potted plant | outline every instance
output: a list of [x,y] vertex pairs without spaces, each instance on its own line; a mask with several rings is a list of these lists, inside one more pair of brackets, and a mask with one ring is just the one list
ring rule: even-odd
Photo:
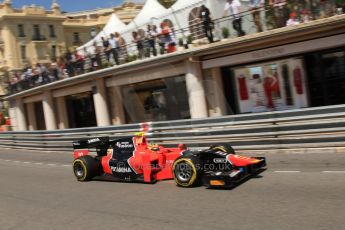
[[138,56],[134,54],[133,55],[129,54],[126,58],[125,62],[127,63],[130,62],[134,61],[138,59]]
[[188,48],[193,47],[193,37],[190,33],[186,38],[186,40],[185,49],[187,47]]
[[229,32],[229,28],[225,27],[222,27],[222,35],[224,39],[227,39],[228,38],[230,33]]
[[183,39],[181,36],[178,40],[178,50],[183,50],[184,48],[184,44]]
[[179,47],[183,47],[183,39],[181,36],[178,40],[178,45]]

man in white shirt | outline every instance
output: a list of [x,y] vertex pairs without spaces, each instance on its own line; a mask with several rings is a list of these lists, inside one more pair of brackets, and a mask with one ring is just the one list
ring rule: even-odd
[[245,34],[245,33],[242,28],[242,19],[240,14],[241,12],[241,4],[239,0],[228,0],[224,8],[224,17],[228,15],[232,17],[233,19],[232,23],[233,27],[237,32],[238,36],[244,36]]
[[287,26],[291,26],[300,24],[300,23],[297,18],[297,16],[295,12],[291,12],[293,13],[290,13],[290,18],[287,20],[286,25]]
[[110,51],[112,53],[114,61],[115,61],[116,65],[119,65],[118,55],[118,51],[119,45],[118,45],[116,40],[114,34],[110,34],[111,38],[108,40],[110,48],[111,48]]

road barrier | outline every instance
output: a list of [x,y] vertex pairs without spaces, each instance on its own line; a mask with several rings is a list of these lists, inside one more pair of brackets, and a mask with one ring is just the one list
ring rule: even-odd
[[345,105],[309,108],[285,111],[281,111],[238,115],[233,115],[211,118],[139,123],[116,126],[85,128],[45,131],[0,132],[0,147],[5,148],[56,151],[72,151],[72,141],[86,138],[102,136],[108,136],[115,138],[132,135],[136,132],[145,130],[149,141],[168,146],[184,143],[191,147],[206,147],[212,144],[219,143],[231,143],[236,149],[245,150],[259,150],[301,148],[345,147]]

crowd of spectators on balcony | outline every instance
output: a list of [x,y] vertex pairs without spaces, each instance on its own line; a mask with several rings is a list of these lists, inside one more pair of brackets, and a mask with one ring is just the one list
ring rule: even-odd
[[[132,32],[132,40],[127,42],[117,31],[107,37],[102,37],[101,43],[96,43],[91,47],[85,48],[81,50],[70,50],[61,57],[53,59],[49,66],[38,64],[32,67],[27,67],[20,71],[14,72],[9,83],[9,93],[14,93],[58,80],[64,79],[89,72],[116,65],[120,65],[138,59],[142,59],[167,53],[171,53],[176,51],[176,45],[180,46],[184,45],[181,39],[176,40],[176,36],[181,35],[180,31],[175,31],[172,25],[169,21],[165,21],[157,25],[147,25],[146,29],[140,29]],[[228,0],[224,8],[224,17],[228,20],[232,20],[232,26],[235,31],[237,36],[243,36],[248,33],[242,29],[242,19],[244,15],[251,15],[257,32],[262,32],[264,29],[263,23],[265,23],[267,28],[271,29],[294,25],[316,19],[330,16],[340,12],[335,12],[336,6],[332,1],[321,0],[315,1],[301,1],[269,0],[268,3],[263,0],[251,0],[248,11],[243,12],[240,0]],[[209,9],[203,5],[200,9],[197,19],[202,36],[208,39],[209,44],[215,41],[212,33],[214,29],[214,20]],[[135,47],[137,54],[132,54]],[[191,35],[186,39],[191,40]],[[261,18],[265,14],[265,19]]]

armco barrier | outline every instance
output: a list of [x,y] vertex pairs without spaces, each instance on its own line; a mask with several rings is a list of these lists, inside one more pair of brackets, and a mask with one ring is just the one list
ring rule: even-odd
[[226,142],[231,143],[236,149],[251,150],[284,149],[292,148],[337,147],[345,147],[345,105],[332,106],[311,108],[294,110],[254,114],[234,115],[212,118],[201,119],[179,120],[163,122],[155,122],[115,126],[45,131],[0,132],[0,147],[5,148],[15,148],[36,150],[59,151],[70,151],[72,148],[72,141],[85,138],[100,136],[109,136],[114,138],[132,135],[136,132],[146,130],[149,141],[170,146],[180,143],[184,143],[192,147],[206,147],[212,144]]

